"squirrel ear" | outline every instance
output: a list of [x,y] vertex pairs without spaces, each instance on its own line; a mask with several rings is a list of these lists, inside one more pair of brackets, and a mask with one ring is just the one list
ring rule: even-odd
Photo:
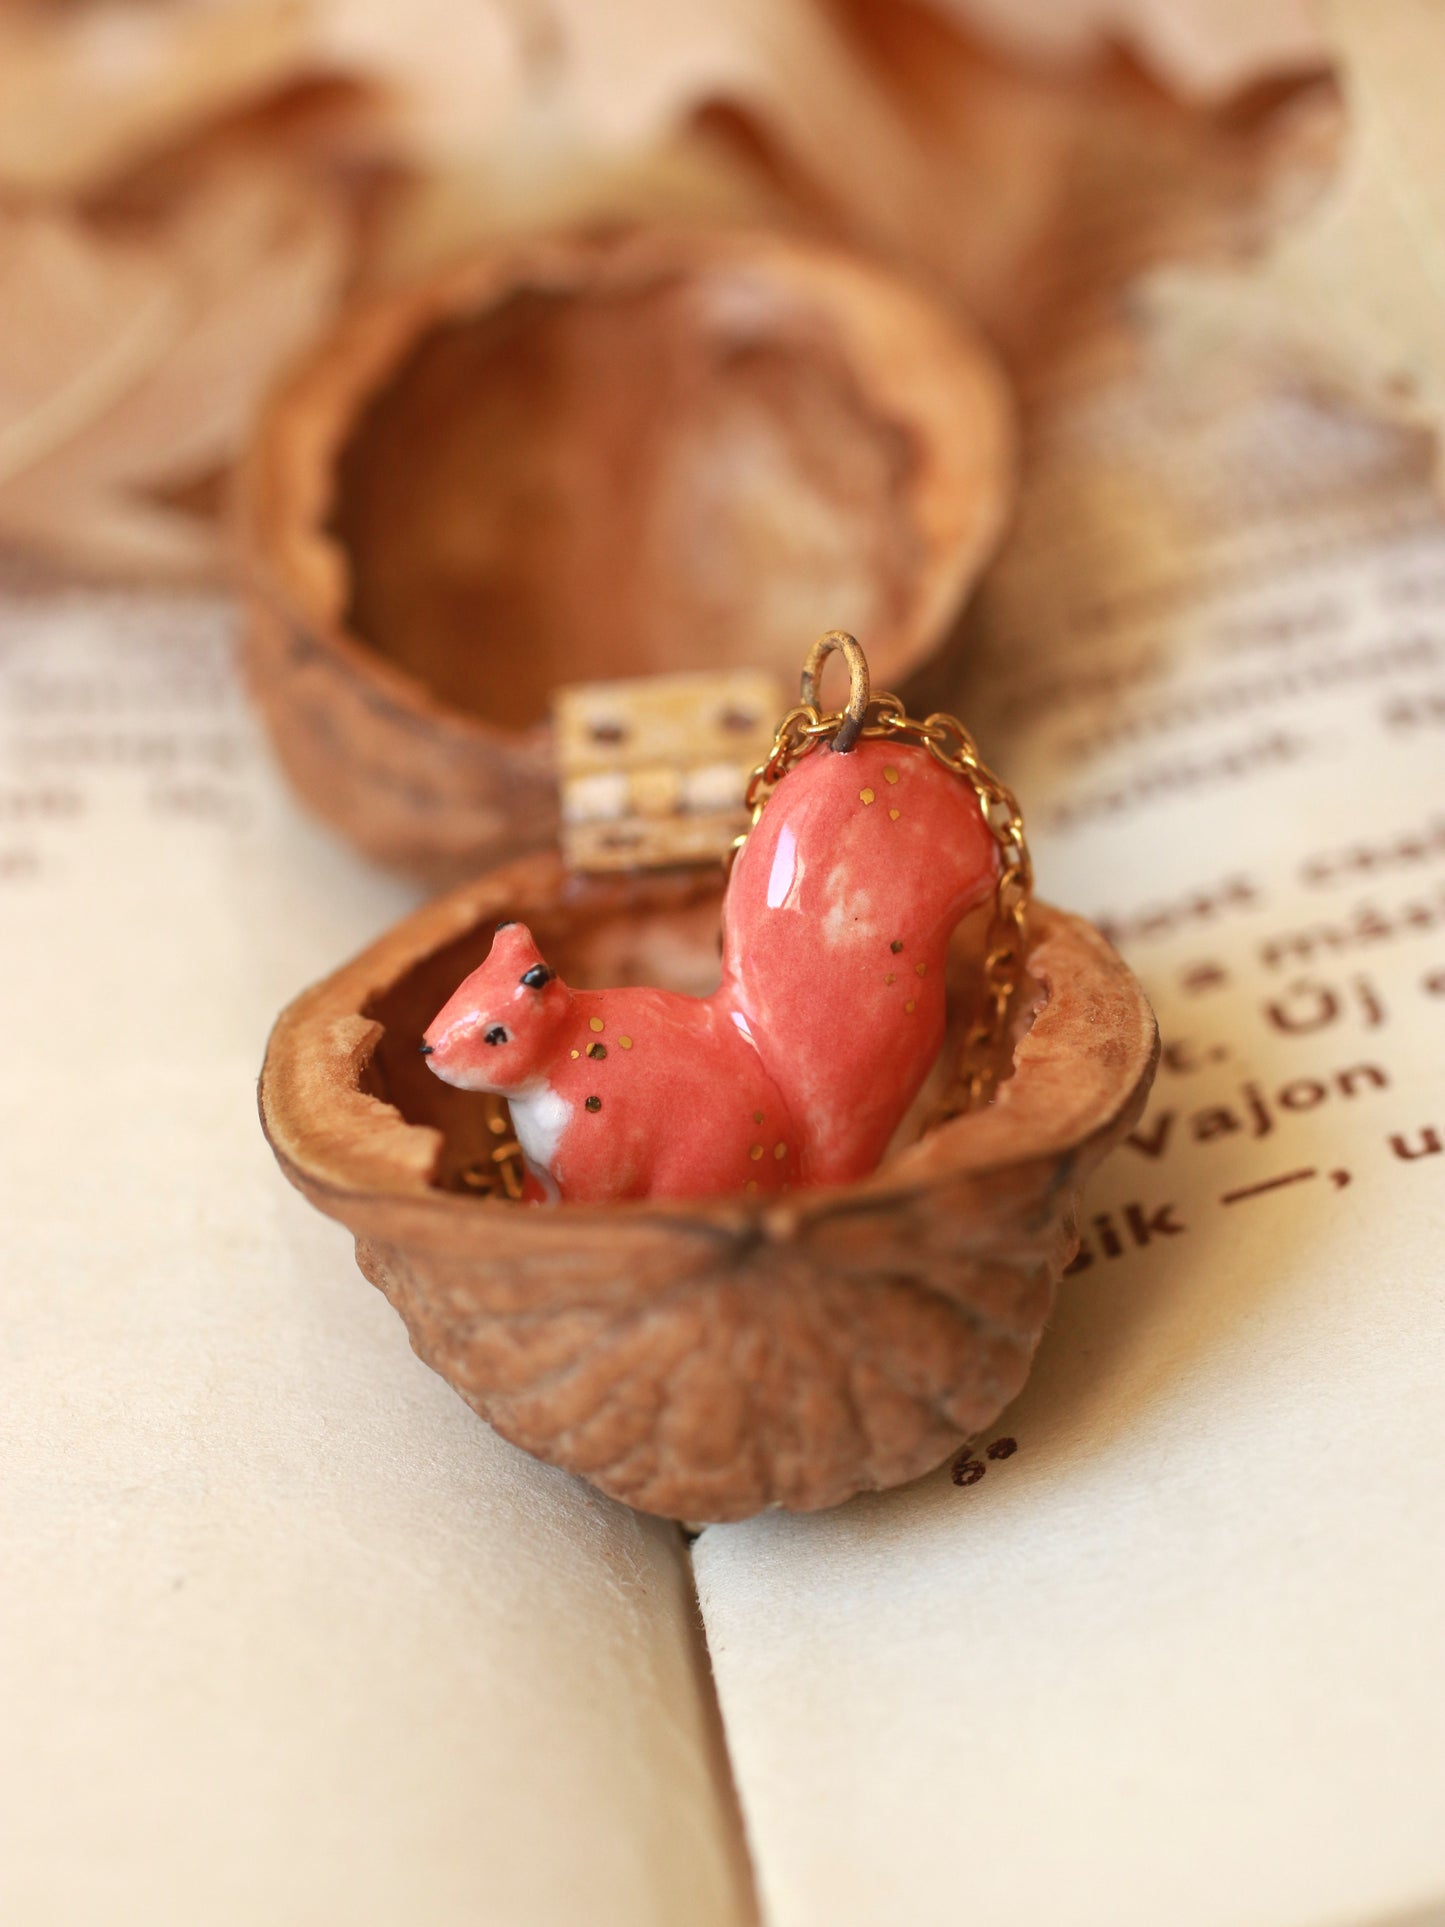
[[494,934],[491,954],[499,960],[515,966],[519,972],[533,963],[542,961],[541,953],[526,925],[516,919],[507,919],[497,924]]
[[527,987],[540,990],[555,977],[556,973],[546,963],[527,925],[515,920],[509,920],[497,926],[490,959],[507,970],[516,972],[519,983]]

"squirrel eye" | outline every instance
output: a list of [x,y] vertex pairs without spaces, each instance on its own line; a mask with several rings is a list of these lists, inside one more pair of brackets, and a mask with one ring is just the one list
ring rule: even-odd
[[546,964],[538,964],[531,967],[518,980],[523,986],[539,989],[543,988],[555,977],[555,972]]
[[497,1046],[508,1041],[508,1033],[505,1027],[499,1025],[491,1027],[485,1034],[484,1041],[489,1045]]

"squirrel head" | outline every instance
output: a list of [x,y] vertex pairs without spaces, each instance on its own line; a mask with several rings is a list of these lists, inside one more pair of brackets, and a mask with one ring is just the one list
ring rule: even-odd
[[546,963],[525,925],[511,921],[498,926],[487,960],[467,977],[426,1029],[421,1048],[431,1070],[442,1080],[459,1088],[505,1094],[522,1088],[543,1074],[558,1048],[571,1009],[571,993]]

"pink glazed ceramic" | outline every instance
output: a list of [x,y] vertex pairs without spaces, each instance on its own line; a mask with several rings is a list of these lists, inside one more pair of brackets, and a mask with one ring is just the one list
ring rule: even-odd
[[719,989],[704,999],[646,987],[574,992],[553,972],[520,922],[500,925],[487,961],[469,975],[427,1028],[422,1048],[434,1073],[452,1086],[505,1096],[531,1178],[528,1196],[573,1202],[764,1193],[859,1179],[873,1170],[939,1052],[945,1033],[945,952],[959,919],[989,896],[998,874],[998,850],[973,789],[916,744],[866,738],[844,752],[822,742],[784,774],[738,856],[722,909],[723,967]]

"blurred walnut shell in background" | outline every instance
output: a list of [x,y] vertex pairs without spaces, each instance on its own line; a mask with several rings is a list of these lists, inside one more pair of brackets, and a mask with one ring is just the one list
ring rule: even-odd
[[259,1094],[264,1127],[286,1175],[315,1205],[354,1231],[360,1267],[404,1316],[416,1351],[504,1436],[639,1509],[699,1520],[740,1519],[771,1505],[808,1511],[919,1476],[992,1421],[1021,1388],[1074,1243],[1080,1186],[1141,1112],[1158,1054],[1154,1019],[1138,983],[1087,923],[1041,904],[1033,909],[1029,968],[1039,1004],[1014,1051],[1012,1072],[986,1110],[937,1122],[937,1094],[974,1006],[977,935],[962,925],[949,966],[950,1035],[936,1072],[878,1171],[859,1184],[786,1196],[537,1208],[468,1195],[465,1174],[492,1153],[485,1100],[440,1084],[416,1052],[421,1029],[458,981],[485,956],[498,920],[523,917],[571,984],[658,983],[697,993],[715,983],[720,874],[697,871],[580,879],[550,853],[518,861],[427,906],[286,1010],[270,1041]]
[[1012,429],[1005,385],[987,351],[957,318],[879,265],[816,241],[752,232],[639,229],[512,242],[352,314],[292,375],[265,410],[239,480],[239,526],[249,605],[249,677],[289,778],[311,807],[374,857],[439,883],[556,839],[557,799],[547,715],[557,685],[704,667],[795,671],[799,639],[836,624],[866,635],[877,684],[895,688],[939,652],[1002,528],[1013,488]]

